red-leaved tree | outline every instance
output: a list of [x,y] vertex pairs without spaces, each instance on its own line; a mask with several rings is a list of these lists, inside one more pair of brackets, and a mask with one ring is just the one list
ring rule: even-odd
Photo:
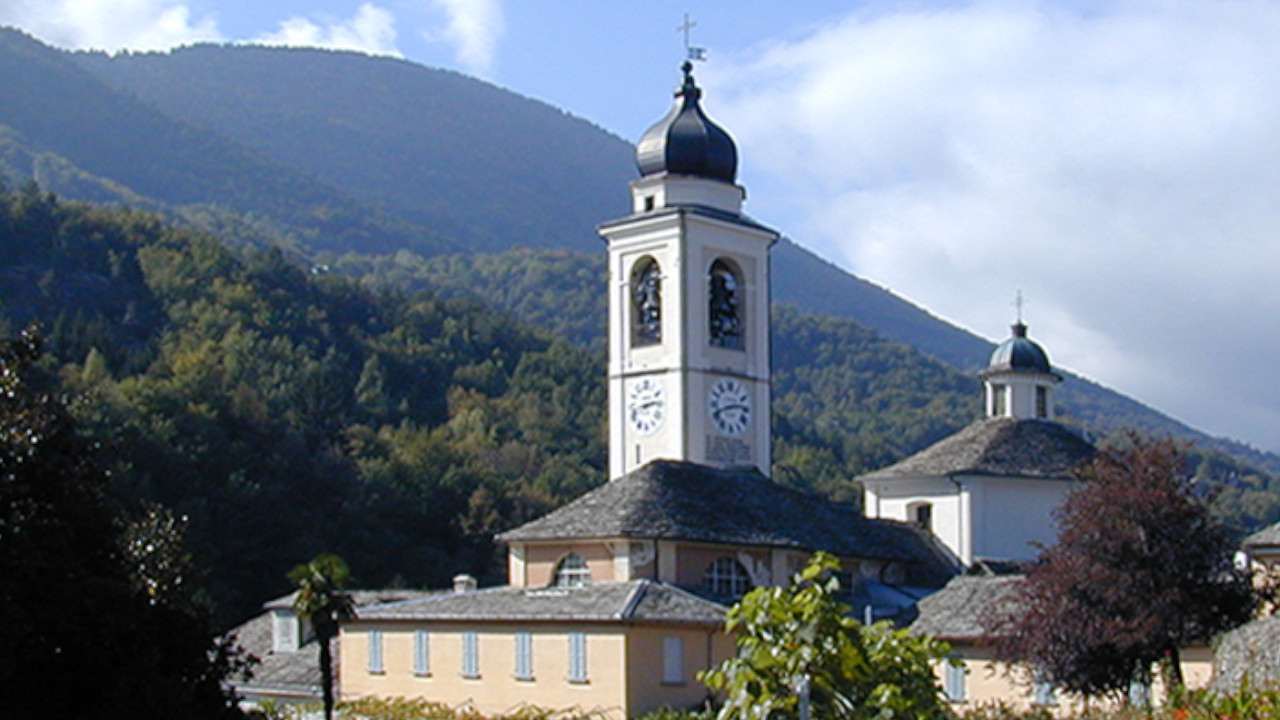
[[1167,659],[1171,682],[1180,683],[1179,649],[1247,621],[1256,602],[1248,576],[1232,564],[1234,546],[1225,530],[1212,519],[1206,498],[1196,492],[1179,445],[1170,440],[1150,441],[1131,433],[1125,446],[1105,449],[1076,473],[1082,482],[1057,511],[1058,543],[1044,550],[1028,572],[1017,602],[986,617],[1002,659],[1029,664],[1040,677],[1070,692],[1091,696],[1123,694],[1134,680],[1146,680],[1154,663]]

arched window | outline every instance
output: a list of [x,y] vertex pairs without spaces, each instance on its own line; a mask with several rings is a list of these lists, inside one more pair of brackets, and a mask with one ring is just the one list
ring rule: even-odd
[[733,598],[739,598],[752,588],[749,575],[743,566],[733,558],[725,556],[716,559],[706,570],[703,577],[703,591],[714,597]]
[[631,280],[632,326],[632,346],[640,346],[658,344],[662,341],[661,306],[661,272],[659,264],[651,257],[646,256],[638,261],[633,268]]
[[717,259],[712,263],[708,277],[708,317],[709,341],[711,345],[731,349],[743,350],[743,316],[741,282],[739,273],[724,259]]
[[584,559],[576,553],[570,553],[562,559],[557,567],[553,584],[557,587],[581,587],[587,585],[590,581],[590,571]]

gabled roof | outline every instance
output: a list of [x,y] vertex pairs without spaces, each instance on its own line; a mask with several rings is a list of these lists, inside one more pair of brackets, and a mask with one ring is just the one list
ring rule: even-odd
[[1275,523],[1251,535],[1244,540],[1243,545],[1246,549],[1250,549],[1264,547],[1273,547],[1280,546],[1280,523]]
[[980,420],[918,453],[892,465],[862,476],[861,480],[886,480],[929,476],[978,475],[1044,478],[1068,478],[1073,468],[1092,459],[1097,450],[1073,430],[1054,421],[1001,417]]
[[[903,523],[865,518],[858,508],[775,484],[754,468],[719,469],[688,462],[657,460],[597,488],[545,516],[498,536],[502,542],[624,538],[662,539],[734,545],[794,548],[808,551],[825,550],[839,556],[904,561],[930,567],[947,564],[920,531]],[[942,578],[951,575],[944,568]]]
[[362,621],[387,620],[445,621],[640,622],[682,623],[712,626],[723,626],[725,607],[668,584],[644,580],[622,582],[606,582],[571,588],[525,588],[505,586],[458,593],[444,593],[407,601],[362,609],[357,618]]
[[985,575],[965,575],[955,577],[941,590],[921,600],[917,606],[918,615],[910,626],[910,631],[917,635],[926,635],[946,640],[981,641],[989,636],[982,623],[983,614],[990,608],[1012,602],[1019,584],[1024,580],[1022,575],[991,576]]
[[[239,693],[246,694],[266,694],[296,697],[321,697],[321,682],[316,638],[312,637],[293,651],[275,651],[274,646],[272,609],[292,609],[295,592],[263,603],[264,612],[231,630],[229,634],[234,635],[236,643],[260,660],[253,668],[253,675],[250,680],[232,682]],[[398,601],[425,595],[424,591],[390,589],[392,590],[353,590],[348,592],[358,610],[364,606]],[[340,643],[331,644],[336,666]]]

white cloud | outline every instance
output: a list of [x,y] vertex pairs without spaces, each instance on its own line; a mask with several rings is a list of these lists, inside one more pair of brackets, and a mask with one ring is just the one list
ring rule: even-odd
[[366,2],[350,19],[332,21],[322,25],[303,17],[294,17],[281,22],[278,31],[257,37],[253,42],[269,45],[300,46],[359,51],[371,54],[402,56],[396,45],[395,19],[391,12]]
[[979,2],[934,8],[883,1],[796,42],[754,50],[750,60],[707,66],[702,75],[713,111],[739,137],[756,217],[800,217],[784,230],[859,273],[989,336],[1000,339],[1013,315],[1010,300],[1019,287],[1031,300],[1026,319],[1057,361],[1217,434],[1229,434],[1280,450],[1280,389],[1270,365],[1280,354],[1280,50],[1280,4],[1271,0],[1118,2],[1073,9],[1053,2]]
[[[476,74],[487,75],[492,67],[496,45],[504,30],[504,18],[500,0],[434,0],[436,5],[448,15],[448,25],[442,34],[443,38],[457,47],[456,55],[458,62]],[[427,40],[434,41],[438,38],[433,34],[425,34]]]
[[214,18],[209,16],[194,17],[187,4],[170,0],[2,0],[0,4],[0,24],[20,27],[48,43],[65,48],[114,50],[157,50],[202,41],[218,41],[223,39]]

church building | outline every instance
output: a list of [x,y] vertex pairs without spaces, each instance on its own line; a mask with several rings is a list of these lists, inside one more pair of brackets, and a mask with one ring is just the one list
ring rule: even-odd
[[862,476],[867,516],[910,522],[935,534],[965,568],[981,561],[1029,561],[1037,555],[1036,545],[1052,545],[1057,535],[1051,514],[1073,486],[1072,469],[1092,459],[1096,449],[1075,431],[1054,421],[1053,389],[1063,378],[1053,371],[1044,348],[1027,337],[1027,326],[1019,320],[1012,328],[1012,336],[997,347],[981,376],[984,383],[986,416],[920,452],[897,463]]
[[816,550],[826,550],[839,557],[849,600],[863,617],[893,617],[948,581],[957,565],[910,516],[868,518],[857,508],[793,490],[770,481],[770,251],[779,234],[742,213],[745,190],[736,184],[737,150],[729,134],[707,117],[688,62],[671,111],[644,134],[636,149],[640,178],[631,183],[632,214],[599,227],[607,243],[609,311],[609,477],[599,487],[543,517],[499,535],[508,550],[508,584],[482,590],[460,576],[453,591],[367,608],[341,629],[341,697],[418,697],[492,714],[513,712],[523,706],[592,711],[616,718],[639,716],[663,706],[696,707],[708,693],[694,676],[732,654],[734,640],[724,632],[725,609],[753,587],[785,584]]

